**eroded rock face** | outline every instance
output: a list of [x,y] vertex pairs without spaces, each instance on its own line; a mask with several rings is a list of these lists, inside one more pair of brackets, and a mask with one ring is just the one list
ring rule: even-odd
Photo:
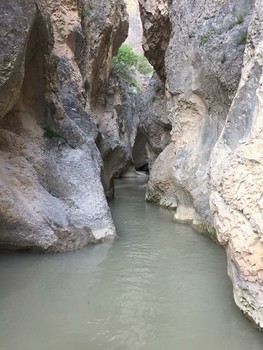
[[81,0],[80,15],[83,29],[85,33],[85,39],[86,43],[84,51],[85,53],[83,60],[83,73],[85,77],[85,82],[86,88],[91,99],[91,101],[96,102],[100,98],[100,94],[104,92],[105,88],[108,84],[108,79],[111,72],[111,66],[112,56],[116,54],[117,50],[122,43],[127,38],[129,25],[128,22],[128,16],[126,10],[124,1],[113,1]]
[[91,105],[91,110],[93,118],[98,128],[99,132],[96,142],[102,156],[103,161],[102,176],[102,181],[107,198],[112,199],[114,196],[114,178],[120,176],[132,163],[132,149],[136,138],[139,121],[137,110],[136,97],[131,87],[126,83],[115,76],[111,75],[109,82],[104,91],[100,96],[99,100]]
[[130,93],[130,87],[119,79],[112,71],[112,56],[116,54],[119,47],[125,40],[128,34],[128,18],[123,1],[118,2],[106,1],[83,0],[82,24],[87,36],[88,43],[85,50],[83,69],[84,79],[84,87],[86,90],[86,102],[85,110],[92,118],[98,130],[98,134],[96,138],[96,144],[101,154],[103,160],[101,179],[107,198],[110,199],[114,197],[114,178],[119,176],[132,162],[132,146],[136,136],[138,121],[135,111],[135,95]]
[[[261,329],[263,324],[262,254],[263,250],[262,241],[263,218],[262,213],[262,115],[263,94],[262,87],[262,23],[263,9],[261,1],[185,1],[177,0],[170,2],[169,10],[172,32],[165,56],[166,82],[164,104],[168,119],[172,125],[171,142],[157,158],[152,167],[148,189],[147,198],[163,205],[176,209],[175,219],[190,223],[202,231],[207,231],[226,248],[228,259],[228,271],[233,282],[235,302]],[[160,1],[151,2],[157,13]],[[249,30],[245,56],[243,55],[246,42],[247,30]],[[147,16],[146,6],[141,16]]]
[[253,319],[258,326],[263,329],[263,201],[262,184],[263,162],[263,70],[263,9],[261,1],[256,1],[256,9],[250,27],[241,79],[238,90],[233,102],[222,134],[213,151],[211,163],[212,191],[210,198],[211,207],[218,239],[226,248],[228,259],[228,271],[234,286],[234,295],[236,303],[247,316]]
[[164,100],[165,100],[164,85],[162,81],[158,77],[155,73],[140,96],[138,96],[137,103],[139,107],[139,114],[140,124],[139,131],[141,135],[144,135],[146,142],[146,149],[149,169],[151,169],[156,159],[159,155],[171,141],[170,130],[171,132],[171,124],[167,117],[167,115]]
[[[8,7],[6,10],[6,4],[2,3],[1,6],[1,13],[3,14],[1,22],[1,45],[0,60],[1,64],[0,69],[0,92],[1,96],[0,107],[1,118],[12,108],[14,101],[18,98],[23,81],[24,72],[25,50],[25,42],[27,42],[29,38],[29,31],[33,23],[36,16],[36,9],[32,1],[28,1],[23,7],[18,5],[20,3],[14,0],[8,3]],[[28,16],[23,16],[25,12]]]
[[[116,234],[100,179],[101,175],[102,160],[95,142],[98,135],[97,128],[87,106],[94,93],[98,93],[107,80],[110,72],[109,64],[112,54],[127,35],[127,18],[123,3],[120,1],[118,7],[110,1],[99,2],[67,0],[47,1],[32,1],[12,0],[7,3],[1,2],[3,36],[1,40],[0,67],[1,75],[0,86],[1,114],[0,129],[0,194],[1,198],[0,211],[0,247],[17,248],[34,248],[49,251],[59,251],[79,248],[87,244]],[[88,25],[87,20],[95,4],[98,21]]]
[[[172,126],[171,137],[172,144],[165,151],[166,156],[159,157],[157,169],[162,169],[162,175],[167,174],[166,183],[170,184],[167,188],[176,188],[176,191],[163,188],[158,179],[158,171],[151,174],[150,178],[148,198],[160,198],[163,204],[167,202],[178,209],[175,216],[176,220],[191,222],[198,229],[202,231],[209,231],[214,236],[213,219],[209,205],[210,186],[209,169],[209,161],[211,152],[223,128],[227,114],[239,82],[245,44],[240,38],[247,30],[253,7],[254,1],[239,1],[238,6],[236,1],[201,1],[197,3],[191,0],[185,1],[177,0],[170,3],[168,7],[172,30],[165,56],[166,83],[164,103],[167,117]],[[160,1],[155,1],[150,3],[161,16],[163,5]],[[141,15],[151,17],[145,9]],[[166,157],[175,161],[166,163]],[[147,23],[147,18],[142,22]]]

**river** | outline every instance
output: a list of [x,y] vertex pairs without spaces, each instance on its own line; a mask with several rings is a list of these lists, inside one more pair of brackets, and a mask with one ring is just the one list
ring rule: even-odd
[[224,250],[206,237],[194,232],[190,227],[172,223],[172,213],[144,201],[144,191],[139,182],[128,180],[116,180],[116,198],[111,203],[112,214],[120,237],[116,240],[88,247],[79,251],[52,255],[27,252],[1,252],[0,260],[0,350],[7,350],[192,350],[263,350],[263,334],[257,331],[235,306],[232,294],[232,286],[227,274],[226,258]]

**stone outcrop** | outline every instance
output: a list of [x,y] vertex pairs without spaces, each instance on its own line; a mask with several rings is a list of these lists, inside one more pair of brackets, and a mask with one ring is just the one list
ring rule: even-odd
[[[251,0],[204,1],[180,0],[168,1],[156,0],[154,1],[140,1],[146,42],[144,46],[152,65],[156,64],[153,48],[149,56],[149,48],[154,47],[163,34],[156,29],[153,40],[148,33],[149,29],[161,27],[168,15],[164,10],[167,5],[172,28],[168,46],[165,52],[164,66],[165,74],[158,74],[165,82],[163,110],[172,127],[171,134],[171,141],[159,155],[151,167],[147,198],[176,210],[175,219],[192,224],[196,229],[209,234],[227,248],[229,274],[233,282],[236,304],[263,329],[262,256],[262,234],[263,224],[261,200],[262,194],[261,184],[262,162],[262,119],[262,2]],[[154,133],[148,128],[148,133]]]
[[104,94],[104,88],[108,84],[111,67],[111,57],[127,35],[128,26],[124,3],[120,1],[116,4],[109,1],[78,1],[74,0],[34,1],[11,0],[0,4],[1,18],[0,83],[0,194],[1,198],[0,211],[0,246],[11,248],[31,248],[55,251],[74,249],[115,234],[115,230],[105,196],[101,180],[102,159],[96,144],[99,134],[90,106],[94,100]]

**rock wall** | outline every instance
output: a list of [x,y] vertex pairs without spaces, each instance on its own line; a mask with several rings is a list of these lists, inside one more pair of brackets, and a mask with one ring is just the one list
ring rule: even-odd
[[126,43],[133,47],[134,50],[138,53],[143,54],[142,43],[142,39],[143,33],[142,24],[140,16],[139,4],[137,0],[125,0],[125,2],[127,6],[127,11],[129,15],[129,29],[128,36],[126,40]]
[[151,170],[156,159],[159,155],[171,141],[170,130],[171,132],[171,124],[167,116],[164,100],[165,96],[164,84],[158,77],[156,73],[155,73],[141,94],[137,97],[137,102],[139,109],[139,131],[138,136],[143,135],[146,141],[145,149],[146,148],[149,169]]
[[263,163],[263,50],[263,7],[261,1],[256,1],[256,6],[252,21],[250,25],[241,79],[238,89],[230,109],[222,134],[213,151],[210,163],[212,183],[212,192],[210,198],[210,203],[219,242],[226,247],[228,259],[228,271],[233,283],[235,300],[237,304],[249,318],[253,319],[258,326],[263,329],[263,198],[262,185]]
[[[15,249],[39,249],[47,251],[71,250],[116,235],[106,198],[114,195],[113,178],[123,172],[136,158],[135,167],[145,166],[146,158],[151,172],[146,198],[176,210],[174,219],[190,223],[200,231],[207,231],[227,249],[229,275],[233,281],[236,304],[263,329],[262,200],[261,179],[263,158],[262,145],[263,92],[262,88],[263,8],[261,0],[202,0],[198,3],[194,0],[139,0],[144,35],[143,44],[146,55],[154,67],[159,77],[153,77],[147,90],[135,98],[134,91],[111,73],[111,58],[128,35],[128,20],[124,2],[85,0],[11,0],[1,4],[0,81],[0,247]],[[147,153],[140,154],[142,147]]]
[[98,128],[99,133],[96,139],[96,143],[101,154],[103,160],[102,177],[102,181],[107,198],[112,199],[114,196],[114,178],[120,176],[133,162],[132,151],[138,129],[139,119],[137,111],[136,96],[133,91],[131,86],[112,74],[104,91],[100,95],[96,102],[91,104],[91,112],[94,120]]
[[120,1],[116,4],[111,1],[79,1],[75,0],[37,1],[11,0],[0,4],[2,32],[0,46],[0,180],[0,246],[13,249],[22,248],[42,249],[48,251],[59,251],[79,248],[89,243],[115,235],[115,230],[105,196],[101,180],[102,159],[96,144],[99,134],[91,106],[96,99],[100,100],[108,85],[111,68],[111,57],[127,36],[128,24],[124,3]]
[[[261,1],[230,0],[214,1],[175,0],[167,2],[163,0],[147,1],[140,1],[146,54],[161,79],[165,82],[162,111],[159,116],[160,121],[164,116],[172,126],[170,142],[152,164],[148,188],[147,199],[176,210],[174,219],[192,224],[196,229],[209,234],[227,248],[229,274],[233,282],[236,304],[263,329],[262,258],[262,236],[263,222],[261,201],[262,193],[261,187],[262,149],[260,149],[262,126],[262,15],[263,7]],[[162,64],[156,49],[164,34],[158,30],[169,21],[171,25],[171,30],[168,40],[168,46],[164,51]],[[159,130],[148,126],[145,133],[158,135]],[[163,128],[162,135],[168,132]]]
[[84,77],[84,85],[87,93],[85,103],[85,110],[92,118],[98,130],[98,134],[96,138],[96,144],[101,154],[103,162],[101,178],[105,193],[108,199],[114,198],[114,178],[119,176],[132,162],[132,148],[136,135],[139,120],[135,112],[136,107],[135,102],[135,95],[132,94],[131,87],[112,73],[112,56],[116,54],[118,49],[122,42],[127,38],[129,26],[128,21],[128,17],[124,1],[119,2],[90,0],[91,1],[83,1],[83,6],[82,25],[86,34],[86,38],[87,44],[85,48],[84,60],[82,69]]
[[[149,40],[148,32],[156,28],[153,35],[156,43],[163,34],[159,34],[158,23],[162,14],[166,23],[168,12],[172,29],[165,55],[165,64],[163,68],[166,72],[165,97],[164,101],[166,117],[172,125],[171,138],[171,143],[155,163],[151,174],[147,198],[161,201],[163,205],[177,207],[176,220],[192,223],[196,229],[203,231],[209,230],[214,236],[213,221],[209,205],[210,184],[209,169],[209,161],[211,152],[223,128],[227,114],[239,82],[245,44],[240,38],[247,30],[253,7],[253,1],[239,1],[238,6],[236,1],[205,2],[183,1],[178,0],[169,3],[160,1],[146,3],[142,16],[147,16],[144,22],[150,21],[153,25],[148,25],[144,27],[145,41]],[[152,53],[152,64],[156,66],[153,46]],[[162,181],[159,181],[159,171],[161,173]],[[166,162],[166,157],[172,161]],[[164,74],[158,74],[162,78]]]

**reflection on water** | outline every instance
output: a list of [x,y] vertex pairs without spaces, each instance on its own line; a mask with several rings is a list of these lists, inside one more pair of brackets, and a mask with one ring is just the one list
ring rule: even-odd
[[263,350],[263,336],[242,315],[233,302],[231,283],[227,277],[225,255],[223,250],[207,238],[193,232],[189,227],[172,223],[172,214],[153,205],[144,202],[144,192],[138,189],[139,184],[128,180],[117,181],[116,192],[116,199],[110,204],[119,235],[119,239],[99,245],[89,247],[77,252],[54,255],[26,253],[0,253],[0,350],[95,350],[99,349],[136,350]]

